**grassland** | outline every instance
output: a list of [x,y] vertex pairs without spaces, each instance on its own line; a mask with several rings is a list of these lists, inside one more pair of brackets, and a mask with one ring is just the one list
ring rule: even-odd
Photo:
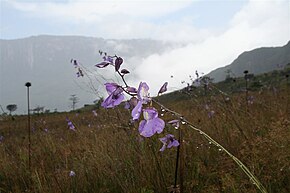
[[[4,137],[0,144],[0,192],[11,192],[16,193],[23,192],[56,193],[79,192],[154,193],[168,192],[168,187],[174,184],[174,174],[177,148],[167,149],[163,152],[158,152],[162,145],[158,138],[163,137],[163,133],[148,139],[141,138],[138,132],[138,123],[130,123],[130,112],[122,107],[107,110],[96,108],[97,117],[90,111],[81,110],[76,112],[41,114],[31,116],[31,139],[32,143],[31,168],[28,167],[28,145],[27,116],[6,117],[0,121],[0,134]],[[290,193],[290,131],[289,84],[286,79],[281,78],[276,81],[274,86],[273,81],[258,88],[254,86],[248,93],[252,100],[246,101],[244,92],[240,90],[232,90],[244,81],[238,80],[235,86],[226,82],[214,85],[205,95],[201,90],[194,90],[188,93],[178,92],[161,97],[156,99],[168,107],[180,113],[199,128],[206,132],[238,158],[251,170],[267,189],[269,193]],[[240,169],[225,153],[211,144],[202,136],[185,125],[181,125],[183,136],[182,144],[183,150],[182,163],[184,192],[204,193],[209,192],[239,193],[246,192],[250,193],[259,192],[244,173]],[[178,130],[167,124],[164,133],[170,133],[177,135]],[[68,128],[66,118],[70,119],[76,127],[76,132]],[[168,121],[175,118],[169,113],[165,113],[162,118]],[[70,177],[70,171],[74,171],[75,175]],[[230,94],[221,93],[216,88]]]

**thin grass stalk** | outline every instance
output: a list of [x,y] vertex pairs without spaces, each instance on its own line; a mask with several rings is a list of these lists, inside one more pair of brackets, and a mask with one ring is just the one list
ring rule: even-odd
[[176,112],[169,109],[154,99],[152,99],[153,101],[154,102],[162,108],[178,117],[179,117],[180,120],[189,126],[189,127],[198,132],[202,135],[210,142],[214,145],[216,146],[226,153],[230,158],[236,162],[236,163],[245,174],[249,177],[251,182],[263,193],[267,193],[267,191],[266,189],[255,176],[255,175],[251,173],[249,169],[237,158],[232,154],[225,148],[223,146],[213,139],[206,133],[200,129],[199,129],[190,122],[185,119],[182,115]]
[[177,183],[178,171],[179,160],[180,148],[181,143],[180,140],[180,134],[179,137],[179,141],[180,145],[177,147],[176,160],[175,172],[174,185],[174,189],[178,188],[177,187]]
[[153,143],[151,143],[150,148],[151,149],[155,159],[156,163],[157,163],[157,167],[160,173],[161,179],[164,185],[166,184],[165,181],[164,174],[163,174],[161,166],[159,161],[156,155],[155,150],[153,147]]
[[180,159],[179,164],[179,172],[180,188],[180,193],[183,193],[184,191],[183,180],[184,172],[183,174],[184,168],[184,158],[183,160],[184,156],[184,153],[183,148],[184,148],[182,144],[183,144],[183,138],[182,127],[180,127],[179,130],[179,141],[180,145],[178,146],[179,148],[179,155]]

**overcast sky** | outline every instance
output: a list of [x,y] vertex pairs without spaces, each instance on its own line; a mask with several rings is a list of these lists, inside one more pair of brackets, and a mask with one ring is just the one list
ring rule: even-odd
[[[181,87],[180,81],[197,71],[207,73],[212,70],[230,63],[240,54],[245,51],[260,47],[285,45],[290,39],[290,0],[243,0],[237,1],[223,0],[208,0],[184,1],[180,0],[146,1],[132,1],[118,0],[114,1],[81,0],[1,0],[0,39],[14,39],[43,34],[54,35],[79,35],[118,39],[148,38],[181,43],[184,45],[161,55],[155,54],[141,60],[135,72],[140,80],[147,81],[155,93],[164,81],[169,81],[169,87],[172,89]],[[171,74],[175,78],[170,78]]]

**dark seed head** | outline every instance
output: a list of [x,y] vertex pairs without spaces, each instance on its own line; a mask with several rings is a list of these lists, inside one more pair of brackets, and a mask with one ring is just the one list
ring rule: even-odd
[[31,85],[30,81],[29,83],[28,81],[25,85],[26,87],[30,87]]

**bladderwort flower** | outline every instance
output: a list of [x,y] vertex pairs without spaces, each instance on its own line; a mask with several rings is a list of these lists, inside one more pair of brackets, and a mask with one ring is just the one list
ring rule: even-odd
[[76,73],[77,75],[77,77],[83,77],[84,75],[81,69],[82,68],[78,68],[78,72]]
[[208,112],[208,116],[209,118],[213,118],[213,117],[215,113],[215,112],[216,111],[212,110]]
[[72,177],[76,176],[76,173],[75,172],[71,170],[69,173],[69,176]]
[[163,93],[167,91],[167,88],[168,82],[165,82],[160,89],[158,93],[158,95]]
[[132,115],[133,120],[138,120],[141,114],[142,110],[143,104],[147,104],[150,100],[149,93],[148,94],[149,86],[144,82],[140,82],[139,87],[137,92],[137,96],[138,102],[132,111],[131,115]]
[[143,114],[144,120],[141,121],[139,125],[139,132],[141,136],[146,137],[150,137],[154,135],[156,133],[160,134],[163,130],[165,126],[165,124],[163,120],[159,118],[158,119],[158,114],[157,110],[153,107],[147,107],[147,108],[143,110]]
[[97,112],[94,110],[92,110],[93,115],[96,117],[98,116]]
[[176,129],[178,129],[180,125],[180,120],[171,120],[173,121],[169,121],[168,124],[170,124]]
[[138,103],[138,99],[135,97],[131,97],[130,100],[126,101],[125,104],[125,109],[127,109],[134,108]]
[[167,148],[176,147],[180,145],[180,142],[179,144],[178,140],[175,139],[174,135],[170,134],[167,134],[165,137],[161,138],[158,139],[163,143],[163,144],[162,148],[158,151],[163,151]]
[[112,56],[108,56],[106,55],[104,56],[103,57],[103,62],[96,64],[95,66],[99,68],[104,68],[108,66],[109,65],[113,65],[114,59]]
[[123,91],[122,87],[115,83],[105,83],[106,89],[109,95],[102,103],[101,106],[105,108],[112,108],[120,104],[124,99]]
[[72,124],[72,120],[71,122],[67,117],[66,119],[68,126],[68,128],[73,131],[76,131],[76,129],[73,123]]

